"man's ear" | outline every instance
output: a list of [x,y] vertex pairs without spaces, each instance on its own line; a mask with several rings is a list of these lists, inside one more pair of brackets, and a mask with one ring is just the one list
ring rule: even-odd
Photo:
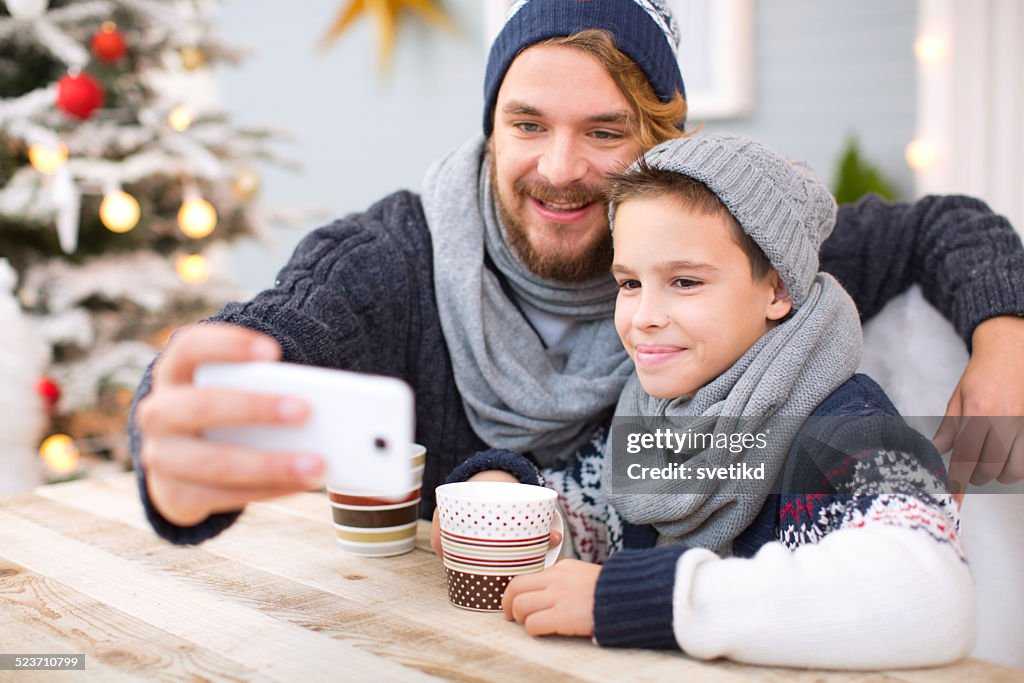
[[769,274],[771,281],[773,297],[766,309],[766,319],[775,321],[780,320],[790,313],[792,309],[792,297],[777,271],[773,269]]

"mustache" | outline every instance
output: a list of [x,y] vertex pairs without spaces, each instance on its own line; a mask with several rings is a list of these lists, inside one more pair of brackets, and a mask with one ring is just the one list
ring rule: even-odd
[[569,204],[588,203],[605,200],[605,194],[603,188],[590,186],[583,183],[575,183],[565,188],[557,188],[545,181],[537,179],[532,180],[520,179],[514,183],[514,192],[519,196],[530,196],[542,202],[565,203]]

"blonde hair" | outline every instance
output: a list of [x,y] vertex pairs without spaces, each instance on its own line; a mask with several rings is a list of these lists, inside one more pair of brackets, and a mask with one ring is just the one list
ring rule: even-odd
[[644,148],[648,149],[666,140],[685,136],[680,127],[686,119],[687,103],[681,93],[676,92],[673,100],[666,103],[658,97],[644,72],[633,60],[618,49],[610,33],[600,29],[587,29],[568,36],[554,37],[541,41],[536,45],[566,46],[581,50],[595,57],[609,73],[631,106],[636,116],[636,132],[638,140]]

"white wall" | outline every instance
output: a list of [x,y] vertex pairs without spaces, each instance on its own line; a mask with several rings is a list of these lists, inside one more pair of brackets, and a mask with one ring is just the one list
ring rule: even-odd
[[708,122],[707,130],[738,132],[758,138],[777,151],[808,163],[830,187],[834,186],[834,173],[847,133],[857,133],[865,158],[880,165],[905,198],[913,197],[914,178],[904,159],[904,147],[913,139],[916,110],[916,64],[913,51],[917,12],[916,0],[862,0],[858,2],[824,2],[813,0],[761,0],[755,3],[755,97],[752,115],[742,119]]
[[[280,149],[301,160],[305,170],[298,174],[266,167],[262,172],[264,201],[277,208],[323,207],[332,218],[362,209],[399,188],[417,189],[428,164],[481,129],[482,93],[485,53],[480,30],[483,10],[479,0],[446,0],[443,4],[462,31],[458,37],[444,33],[412,15],[401,24],[390,78],[378,77],[375,26],[365,17],[351,27],[325,55],[315,52],[315,47],[342,5],[342,0],[307,0],[285,3],[274,0],[236,0],[221,5],[216,16],[222,39],[256,51],[241,67],[223,67],[218,73],[224,105],[237,121],[250,124],[269,124],[297,131],[301,139]],[[276,231],[279,244],[273,249],[252,245],[235,248],[234,272],[247,292],[269,286],[295,244],[314,224],[294,229]]]
[[923,193],[964,193],[979,197],[1012,222],[1020,234],[1024,235],[1024,135],[1020,124],[1024,116],[1024,5],[1018,0],[976,0],[968,4],[951,0],[919,0],[919,31],[945,48],[940,56],[921,64],[919,68],[918,136],[933,154],[932,162],[922,166],[917,177],[919,191]]

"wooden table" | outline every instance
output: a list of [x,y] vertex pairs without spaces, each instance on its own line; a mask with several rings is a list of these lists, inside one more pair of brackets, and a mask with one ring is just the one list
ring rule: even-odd
[[[311,493],[251,506],[232,529],[199,547],[173,547],[154,536],[143,516],[131,475],[43,487],[33,492],[0,498],[0,653],[85,653],[86,671],[0,671],[0,680],[200,680],[321,682],[338,680],[581,681],[832,681],[863,680],[865,675],[753,667],[725,662],[699,662],[676,653],[600,649],[584,639],[534,638],[498,615],[466,612],[448,605],[442,564],[428,549],[426,525],[422,523],[417,550],[395,558],[367,559],[344,556],[334,540],[325,496]],[[1024,673],[974,659],[941,669],[891,672],[869,676],[874,681],[1021,681]]]

